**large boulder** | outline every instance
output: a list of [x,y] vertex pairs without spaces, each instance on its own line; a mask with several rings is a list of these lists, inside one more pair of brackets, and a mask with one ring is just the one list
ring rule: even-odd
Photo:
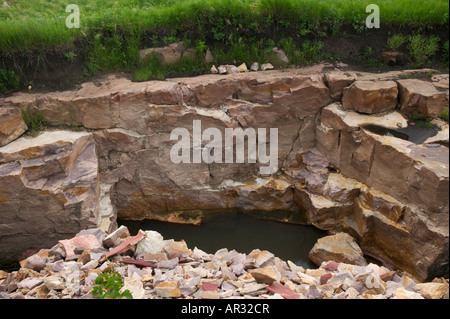
[[50,247],[56,244],[59,240],[74,235],[83,229],[96,226],[98,222],[97,218],[99,210],[99,188],[98,169],[95,144],[91,134],[84,132],[79,133],[58,131],[44,133],[36,138],[21,138],[5,146],[0,148],[0,249],[1,263],[15,262],[18,256],[27,249],[39,247]]
[[19,108],[0,108],[0,147],[5,145],[11,142],[21,136],[25,132],[26,132],[28,128],[23,119]]
[[434,118],[440,117],[445,108],[448,108],[449,103],[448,98],[448,93],[440,91],[430,82],[417,79],[403,79],[397,81],[399,86],[399,99],[402,113],[404,113],[410,116],[435,117]]
[[353,237],[345,233],[337,233],[337,234],[320,238],[311,250],[309,254],[309,259],[319,266],[325,261],[334,261],[339,263],[341,262],[349,264],[365,266],[367,263],[363,255],[362,251]]
[[350,86],[344,89],[343,92],[342,103],[345,108],[351,109],[361,113],[371,114],[383,112],[395,108],[397,104],[398,90],[396,82],[392,81],[361,81],[357,80]]

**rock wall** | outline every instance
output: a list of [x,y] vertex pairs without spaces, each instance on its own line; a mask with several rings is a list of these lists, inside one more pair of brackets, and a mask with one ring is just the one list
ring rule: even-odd
[[[113,77],[101,83],[86,83],[80,90],[39,94],[17,94],[0,101],[0,108],[22,108],[31,115],[40,113],[52,125],[82,126],[90,131],[82,133],[52,133],[53,139],[44,150],[34,152],[42,146],[42,135],[34,139],[22,138],[0,148],[0,211],[1,240],[15,242],[19,236],[8,237],[9,231],[17,235],[20,205],[3,203],[20,203],[24,198],[16,194],[13,201],[6,185],[14,180],[21,192],[31,192],[29,203],[56,203],[48,205],[55,216],[61,213],[66,218],[78,221],[77,229],[92,225],[102,225],[103,229],[114,228],[116,215],[123,219],[153,219],[199,224],[205,212],[236,209],[261,212],[266,217],[284,211],[283,221],[298,221],[304,214],[309,222],[319,228],[334,231],[344,231],[356,238],[365,252],[403,269],[423,280],[448,272],[448,196],[448,147],[434,143],[417,144],[395,138],[375,134],[363,128],[367,123],[396,128],[408,126],[398,109],[422,113],[430,109],[433,116],[448,105],[448,92],[430,82],[421,81],[434,87],[441,102],[424,107],[431,98],[422,98],[414,110],[414,98],[404,96],[406,83],[398,80],[413,72],[402,71],[379,74],[325,72],[321,67],[300,70],[254,72],[229,75],[207,75],[199,77],[137,83]],[[174,164],[170,157],[170,150],[175,142],[170,137],[172,130],[179,128],[188,129],[191,138],[195,137],[193,121],[201,121],[202,130],[215,127],[219,130],[257,128],[278,129],[278,170],[271,175],[260,174],[263,162]],[[88,195],[68,197],[67,187],[79,189],[78,182],[89,189]],[[74,163],[90,163],[89,188],[84,174],[79,175],[79,167]],[[32,187],[26,173],[29,161],[42,163],[33,171]],[[77,233],[73,229],[56,231],[58,222],[41,233]],[[22,219],[30,222],[49,213],[38,209],[34,215]],[[68,159],[63,170],[59,157],[67,153]],[[189,149],[192,154],[200,145],[194,146],[194,140]],[[28,151],[13,151],[16,144]],[[77,200],[76,208],[64,203]],[[65,134],[71,135],[70,142],[65,142]]]

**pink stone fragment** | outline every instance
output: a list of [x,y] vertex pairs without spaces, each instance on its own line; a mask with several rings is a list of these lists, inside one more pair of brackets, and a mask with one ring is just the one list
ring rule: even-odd
[[324,270],[333,271],[337,271],[338,269],[339,263],[332,261],[330,262],[323,267]]
[[208,291],[216,291],[218,289],[218,285],[213,283],[207,282],[203,282],[202,285],[203,290]]
[[66,258],[69,258],[75,256],[74,249],[77,247],[82,247],[86,249],[93,249],[100,248],[101,246],[97,239],[94,235],[83,235],[75,237],[71,239],[65,240],[60,240],[59,242],[62,247],[66,253]]
[[265,288],[271,292],[280,294],[284,299],[301,299],[301,295],[295,292],[289,288],[279,283],[276,282],[269,286]]
[[332,274],[330,273],[326,274],[325,274],[320,277],[320,284],[323,285],[327,283],[328,281],[332,276]]

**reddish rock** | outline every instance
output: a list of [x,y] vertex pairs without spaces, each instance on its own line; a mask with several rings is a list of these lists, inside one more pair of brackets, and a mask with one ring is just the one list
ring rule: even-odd
[[320,284],[323,285],[327,283],[329,279],[333,276],[330,272],[329,274],[322,275],[320,278]]
[[279,283],[276,282],[271,285],[265,288],[271,292],[280,294],[284,299],[301,299],[301,295],[295,292],[289,288]]
[[64,250],[66,254],[66,258],[69,258],[75,256],[74,249],[78,247],[81,247],[87,249],[94,249],[102,247],[98,240],[97,239],[94,235],[81,235],[83,236],[78,236],[71,239],[65,240],[60,240],[59,242]]
[[210,282],[203,282],[202,285],[202,289],[205,291],[216,291],[218,289],[218,285]]
[[338,269],[339,263],[335,262],[336,261],[332,261],[330,262],[323,267],[323,269],[330,271],[337,271]]
[[404,79],[397,81],[399,86],[399,99],[402,113],[404,113],[410,116],[417,115],[427,117],[440,117],[442,113],[449,105],[449,103],[446,92],[438,91],[432,83],[423,80],[415,79]]
[[395,108],[397,104],[398,92],[397,83],[393,81],[355,81],[351,86],[344,89],[343,94],[342,103],[345,108],[351,109],[361,113],[371,114],[378,113],[393,109]]
[[11,142],[21,136],[25,132],[26,132],[28,128],[23,119],[19,108],[0,108],[0,147],[5,145]]

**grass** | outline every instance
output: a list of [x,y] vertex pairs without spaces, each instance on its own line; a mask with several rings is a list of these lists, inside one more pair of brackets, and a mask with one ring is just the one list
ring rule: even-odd
[[14,71],[10,70],[8,70],[0,69],[0,94],[5,94],[15,90],[19,88],[19,84],[20,80],[18,76]]
[[[69,62],[74,61],[75,57],[82,58],[86,76],[90,77],[100,72],[112,72],[123,71],[133,73],[136,80],[164,78],[168,76],[207,73],[210,67],[198,59],[188,60],[174,66],[163,66],[153,59],[141,64],[138,59],[139,49],[159,46],[180,41],[193,48],[199,53],[209,48],[215,57],[217,64],[238,63],[268,62],[273,46],[279,46],[285,50],[292,64],[299,65],[310,64],[327,57],[324,51],[323,39],[328,36],[344,35],[348,32],[362,34],[367,30],[364,23],[368,14],[364,10],[373,0],[155,0],[70,0],[80,8],[80,29],[70,29],[65,26],[67,1],[59,0],[9,0],[10,6],[0,6],[0,59],[9,59],[9,66],[17,69],[15,59],[22,58],[32,60],[50,53],[59,53]],[[446,26],[449,20],[448,0],[384,0],[379,3],[382,26],[393,25],[430,30],[437,26]],[[428,61],[435,50],[428,40],[411,37],[409,43],[415,65],[420,66]],[[379,66],[372,52],[367,51],[360,57],[366,66]],[[387,46],[400,47],[401,38],[393,36]],[[4,79],[0,79],[0,94],[7,92],[1,86],[10,87],[10,83]]]
[[28,111],[23,109],[21,111],[23,119],[28,128],[28,132],[33,136],[37,136],[38,134],[46,129],[48,125],[48,123],[40,111],[38,111],[34,114],[32,114]]
[[447,108],[442,112],[441,117],[442,119],[448,122],[449,122],[449,108]]
[[409,38],[401,34],[396,34],[394,35],[388,39],[387,44],[387,48],[392,51],[397,51],[403,44],[407,42],[408,39]]
[[[365,7],[373,1],[369,0],[336,0],[332,1],[324,0],[171,0],[74,0],[70,2],[79,6],[81,25],[80,29],[69,29],[65,27],[65,20],[69,14],[64,11],[68,1],[56,0],[51,2],[44,0],[15,0],[11,6],[0,7],[0,52],[20,52],[39,49],[47,49],[69,45],[77,38],[84,38],[97,31],[134,30],[148,30],[166,28],[178,30],[195,29],[202,32],[208,32],[218,41],[232,41],[229,31],[239,29],[256,31],[268,27],[297,27],[301,29],[319,22],[329,22],[335,33],[343,23],[354,24],[357,29],[363,24],[366,16]],[[438,0],[424,2],[419,0],[387,0],[379,3],[383,24],[446,24],[449,19],[448,1]]]
[[437,36],[425,36],[421,34],[416,34],[408,38],[409,42],[408,47],[409,53],[413,62],[413,67],[423,67],[430,63],[430,59],[435,55],[439,48],[439,44],[440,40]]

